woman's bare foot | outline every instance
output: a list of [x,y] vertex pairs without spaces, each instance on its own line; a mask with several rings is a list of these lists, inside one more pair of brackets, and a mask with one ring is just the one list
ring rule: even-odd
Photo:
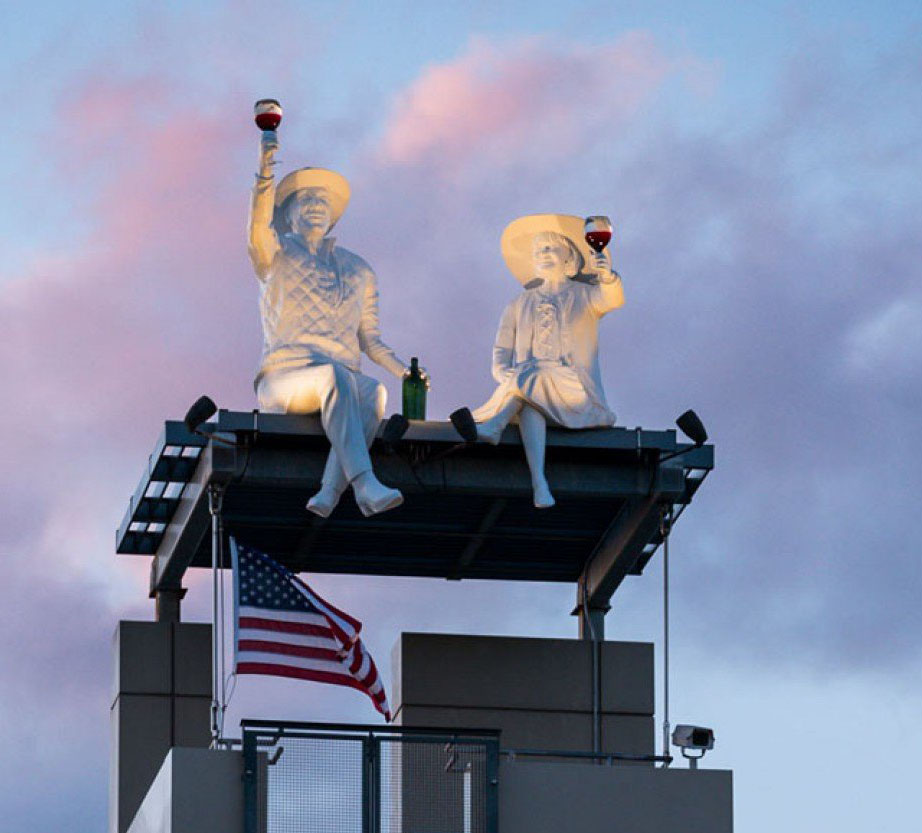
[[536,508],[549,508],[555,505],[555,500],[551,492],[548,483],[543,477],[541,481],[533,484],[533,492],[534,504]]

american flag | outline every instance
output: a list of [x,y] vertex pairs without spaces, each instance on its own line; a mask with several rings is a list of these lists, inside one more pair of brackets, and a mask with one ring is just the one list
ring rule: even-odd
[[362,623],[327,603],[293,573],[266,555],[231,539],[234,573],[236,619],[235,650],[235,670],[237,674],[257,674],[283,676],[351,687],[364,692],[370,697],[376,709],[390,722],[391,716],[383,685],[373,660],[359,637]]

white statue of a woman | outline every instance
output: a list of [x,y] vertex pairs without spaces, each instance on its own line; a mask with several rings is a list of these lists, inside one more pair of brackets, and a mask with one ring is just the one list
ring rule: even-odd
[[478,439],[496,445],[505,427],[516,417],[532,479],[535,507],[543,508],[555,505],[544,471],[546,425],[576,429],[612,426],[616,417],[605,400],[598,360],[598,321],[604,314],[624,304],[621,278],[611,268],[608,253],[595,254],[585,242],[582,218],[566,215],[546,214],[521,217],[507,226],[502,237],[502,254],[511,272],[526,289],[503,311],[493,350],[492,374],[499,384],[491,398],[473,413]]

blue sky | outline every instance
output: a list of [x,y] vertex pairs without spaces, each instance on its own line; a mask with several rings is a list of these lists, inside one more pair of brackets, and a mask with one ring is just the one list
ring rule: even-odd
[[[608,397],[623,424],[665,428],[688,405],[702,413],[717,449],[718,466],[675,533],[673,719],[714,725],[719,744],[707,763],[735,770],[737,829],[905,830],[914,816],[909,806],[920,735],[920,559],[915,530],[920,479],[915,433],[922,401],[922,44],[918,4],[510,3],[434,4],[287,3],[35,3],[0,10],[6,125],[0,129],[4,256],[0,270],[0,328],[8,338],[0,369],[9,404],[0,417],[8,442],[0,478],[0,552],[11,602],[3,610],[0,685],[0,714],[17,754],[0,766],[0,804],[12,827],[98,829],[105,823],[110,635],[118,618],[150,618],[146,562],[113,556],[112,535],[164,418],[176,418],[204,390],[228,408],[250,408],[259,341],[255,296],[242,230],[256,152],[252,100],[274,94],[286,107],[280,156],[286,166],[334,166],[350,179],[355,197],[336,234],[379,272],[384,337],[402,354],[418,354],[434,376],[430,410],[441,418],[460,403],[477,404],[490,392],[489,349],[498,314],[517,289],[498,256],[498,236],[509,219],[539,210],[610,214],[616,222],[615,265],[625,278],[628,304],[602,325],[602,364]],[[381,667],[401,629],[570,636],[573,588],[326,577],[317,577],[317,589],[362,619]],[[361,696],[281,681],[246,680],[237,690],[231,717],[373,720]],[[620,590],[608,626],[612,637],[659,640],[659,561]],[[207,617],[207,582],[192,577],[188,615]],[[60,802],[49,802],[36,770],[56,781]]]

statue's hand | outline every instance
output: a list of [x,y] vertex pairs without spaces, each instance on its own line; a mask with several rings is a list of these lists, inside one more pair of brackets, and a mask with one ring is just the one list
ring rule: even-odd
[[614,274],[611,267],[611,259],[607,250],[603,250],[602,252],[593,254],[590,263],[591,267],[596,273],[599,281],[603,283],[611,283],[614,279]]
[[[419,366],[418,368],[420,376],[425,383],[427,392],[430,389],[431,381],[428,373],[424,366]],[[402,378],[405,379],[412,373],[410,367],[406,367],[403,372]]]
[[263,131],[261,136],[260,145],[260,173],[268,176],[271,172],[271,168],[274,163],[274,155],[278,151],[279,145],[278,137],[276,131]]

